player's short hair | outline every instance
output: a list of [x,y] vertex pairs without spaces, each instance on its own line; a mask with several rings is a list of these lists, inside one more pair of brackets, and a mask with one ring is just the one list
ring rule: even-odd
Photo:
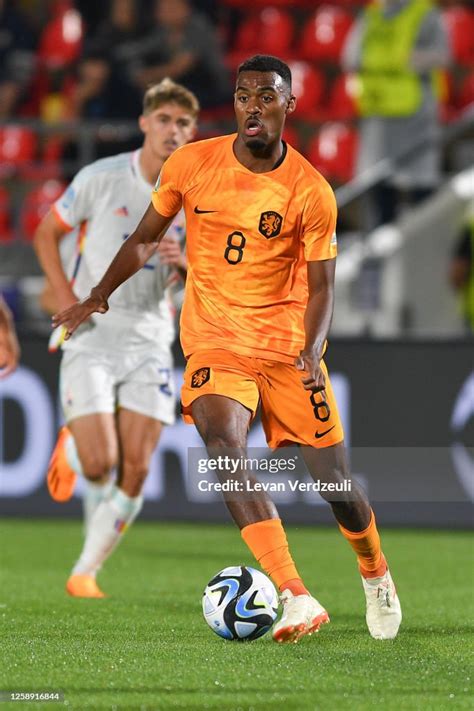
[[195,120],[197,118],[200,108],[199,101],[193,92],[169,78],[165,78],[157,84],[150,85],[144,95],[143,102],[143,114],[146,115],[168,103],[175,103],[182,107],[190,113]]
[[291,71],[288,65],[280,59],[271,55],[261,55],[257,54],[247,59],[239,65],[237,75],[239,75],[243,72],[247,71],[270,72],[274,72],[281,76],[291,91],[292,81],[292,76]]

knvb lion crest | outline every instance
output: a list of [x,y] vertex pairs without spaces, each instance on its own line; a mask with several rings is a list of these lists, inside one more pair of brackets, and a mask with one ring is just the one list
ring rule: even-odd
[[191,381],[191,388],[198,388],[202,387],[205,383],[209,381],[210,377],[210,368],[206,367],[199,369],[192,374]]
[[262,235],[267,239],[271,238],[280,234],[282,224],[283,220],[282,216],[278,213],[274,211],[267,211],[262,213],[260,217],[259,230]]

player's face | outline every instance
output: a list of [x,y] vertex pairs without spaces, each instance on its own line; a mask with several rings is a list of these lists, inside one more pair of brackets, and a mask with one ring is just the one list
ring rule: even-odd
[[263,151],[278,140],[280,140],[286,116],[295,109],[295,99],[281,76],[274,72],[245,71],[238,76],[234,99],[234,103],[239,137],[251,151]]
[[175,103],[167,103],[146,115],[140,116],[140,127],[145,135],[145,143],[157,159],[164,161],[179,147],[190,141],[194,136],[196,128],[196,121],[185,108]]

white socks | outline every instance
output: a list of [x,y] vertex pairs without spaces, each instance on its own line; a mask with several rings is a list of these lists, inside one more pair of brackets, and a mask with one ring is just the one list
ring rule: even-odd
[[65,453],[67,461],[70,467],[79,475],[83,475],[83,470],[77,451],[74,438],[68,429],[69,435],[66,440],[65,449]]
[[[108,481],[102,482],[95,482],[84,478],[83,506],[84,520],[84,533],[87,535],[88,528],[93,515],[101,501],[106,498],[110,494],[113,484],[113,479],[109,477]],[[84,475],[83,469],[78,454],[73,435],[71,433],[66,440],[65,449],[65,453],[68,464],[78,475]]]
[[126,529],[135,519],[143,506],[143,496],[130,497],[114,485],[109,496],[99,503],[89,522],[85,542],[80,557],[72,570],[72,575],[90,575],[95,576],[103,563],[110,555],[118,543]]
[[[143,496],[130,497],[114,485],[113,478],[109,478],[105,483],[97,483],[86,479],[84,483],[83,505],[85,529],[85,542],[79,559],[74,567],[73,574],[86,574],[95,576],[103,563],[115,548],[126,529],[135,520],[143,505]],[[73,435],[66,440],[66,457],[69,464],[77,474],[83,474],[83,470],[77,451]]]
[[113,478],[109,478],[106,482],[95,482],[85,479],[84,481],[83,502],[84,524],[84,533],[86,537],[93,516],[100,503],[110,495],[114,484]]

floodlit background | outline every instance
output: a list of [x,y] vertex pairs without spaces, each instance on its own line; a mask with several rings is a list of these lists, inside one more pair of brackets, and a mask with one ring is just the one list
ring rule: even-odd
[[[44,473],[61,417],[57,403],[58,357],[46,354],[49,318],[39,303],[44,281],[31,245],[36,225],[81,166],[98,158],[140,146],[137,120],[143,88],[167,73],[196,92],[203,106],[198,139],[233,132],[232,88],[237,64],[255,52],[276,54],[291,64],[298,107],[285,128],[285,139],[321,171],[335,188],[339,204],[337,294],[328,361],[338,396],[349,445],[378,449],[373,471],[363,462],[361,474],[371,491],[371,476],[394,478],[385,465],[387,447],[441,448],[443,452],[433,479],[442,487],[426,494],[426,507],[399,508],[381,503],[381,514],[387,522],[465,525],[473,492],[468,444],[472,443],[472,336],[474,308],[466,296],[472,278],[474,118],[474,10],[470,2],[438,2],[442,31],[434,50],[442,67],[436,78],[436,97],[421,120],[409,116],[376,140],[381,122],[360,114],[356,26],[365,2],[297,0],[254,1],[182,0],[88,2],[77,0],[3,0],[0,9],[0,289],[14,314],[23,350],[22,367],[0,385],[0,510],[10,514],[42,513],[60,515],[79,513],[79,499],[64,508],[51,503],[44,489]],[[185,484],[187,447],[200,444],[195,431],[179,422],[166,431],[147,483],[145,516],[213,519],[224,515],[220,501],[192,502]],[[293,520],[329,520],[327,510],[314,502],[288,501],[280,504]],[[178,27],[184,28],[182,39],[166,51],[164,39]],[[178,70],[180,55],[187,50],[194,59],[184,73]],[[179,385],[184,361],[176,345],[176,378]],[[259,427],[252,430],[251,443],[263,444]],[[412,473],[403,465],[407,494]]]
[[[360,104],[358,22],[365,5],[364,1],[275,0],[0,0],[0,289],[14,314],[22,348],[21,367],[0,382],[0,617],[2,628],[1,690],[62,692],[70,709],[215,709],[221,711],[284,709],[338,711],[472,709],[469,691],[472,667],[467,658],[472,609],[472,503],[474,499],[473,249],[474,239],[474,3],[439,1],[440,20],[426,28],[414,58],[421,73],[427,45],[439,67],[434,95],[425,71],[422,106],[401,119],[379,120]],[[198,495],[187,477],[188,448],[201,445],[195,430],[180,421],[165,430],[147,480],[143,513],[99,575],[107,600],[83,600],[67,597],[63,588],[82,541],[80,486],[68,504],[53,503],[45,488],[45,472],[62,418],[58,402],[58,354],[48,355],[49,319],[39,301],[45,283],[31,245],[35,227],[80,167],[98,158],[138,147],[142,140],[136,124],[143,87],[167,74],[196,91],[203,106],[199,138],[233,132],[232,86],[238,62],[255,53],[273,53],[290,62],[298,104],[283,136],[326,176],[336,190],[339,207],[336,307],[327,359],[343,422],[353,473],[367,489],[378,519],[384,549],[400,596],[404,617],[398,639],[384,643],[370,638],[364,621],[364,598],[353,552],[338,531],[329,508],[315,495],[283,493],[276,500],[296,563],[305,583],[331,614],[331,625],[297,645],[275,645],[269,636],[248,644],[227,642],[214,635],[202,618],[201,594],[211,577],[228,565],[255,564],[218,495]],[[392,83],[397,51],[385,52],[378,47],[372,60],[375,102]],[[175,346],[175,378],[179,387],[184,364],[179,344]],[[261,425],[255,423],[249,435],[250,446],[263,445]],[[184,75],[177,71],[184,54],[193,58]],[[398,107],[410,97],[389,95]],[[27,708],[17,702],[4,708]]]

